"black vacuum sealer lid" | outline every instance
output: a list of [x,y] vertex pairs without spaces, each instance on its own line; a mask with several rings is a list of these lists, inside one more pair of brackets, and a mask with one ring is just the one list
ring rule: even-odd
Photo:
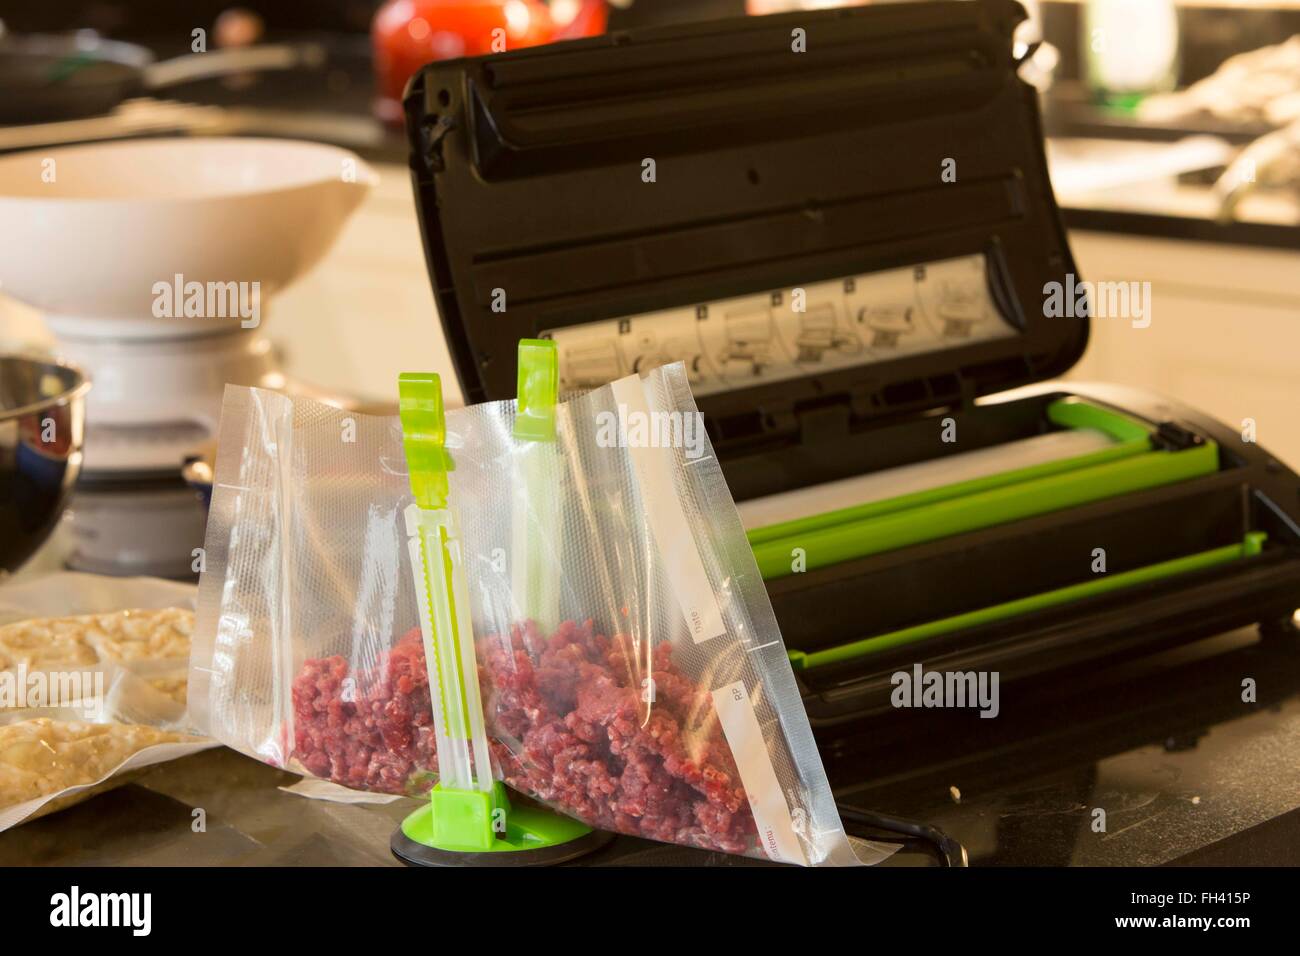
[[1058,298],[1055,310],[1043,306],[1054,282],[1069,296],[1074,268],[1047,172],[1035,91],[1017,78],[1011,33],[1025,12],[1012,0],[954,0],[748,18],[642,31],[429,65],[414,77],[404,97],[417,201],[437,305],[466,402],[513,398],[517,339],[547,335],[560,343],[562,386],[594,385],[662,361],[686,360],[718,446],[797,433],[802,412],[842,403],[855,421],[937,407],[1061,374],[1077,360],[1087,341],[1086,311]]

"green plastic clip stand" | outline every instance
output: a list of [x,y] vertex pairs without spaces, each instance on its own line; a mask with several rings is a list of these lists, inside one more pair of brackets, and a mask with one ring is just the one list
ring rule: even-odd
[[[428,803],[407,817],[392,839],[393,852],[406,862],[436,865],[479,861],[482,854],[537,852],[512,859],[526,863],[563,862],[601,843],[607,837],[570,818],[534,806],[513,807],[501,782],[494,782],[490,791],[439,785],[432,789]],[[420,510],[418,519],[445,537],[457,533],[448,475],[454,464],[445,447],[446,423],[439,376],[434,373],[403,373],[399,379],[400,417],[412,493]],[[554,342],[527,341],[527,361],[521,361],[520,414],[516,432],[539,441],[554,441],[557,370]],[[423,576],[418,578],[426,589],[427,623],[434,636],[433,652],[438,659],[459,660],[458,637],[473,638],[457,628],[456,601],[461,572],[446,553],[433,559],[434,574],[426,555]],[[456,748],[483,731],[476,686],[469,694],[461,676],[442,688],[444,693],[460,688],[451,698],[458,706],[449,708],[443,693],[436,694],[440,754],[445,734],[450,752],[458,754],[460,770],[451,779],[472,781],[469,751],[460,755]],[[443,672],[435,668],[430,681]]]

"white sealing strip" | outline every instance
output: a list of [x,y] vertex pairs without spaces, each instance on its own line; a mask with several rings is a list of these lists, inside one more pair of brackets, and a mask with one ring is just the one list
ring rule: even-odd
[[712,691],[712,699],[726,739],[736,763],[758,830],[760,842],[766,854],[773,860],[807,865],[807,859],[794,829],[792,819],[769,755],[757,718],[743,681],[737,681]]
[[[640,491],[645,512],[668,577],[694,642],[698,643],[723,635],[726,631],[721,612],[701,559],[694,535],[676,491],[673,472],[676,459],[671,448],[654,447],[653,440],[661,432],[655,426],[644,384],[636,374],[610,383],[618,410],[619,440],[628,450]],[[639,421],[640,427],[631,430],[645,440],[629,440],[629,424]]]

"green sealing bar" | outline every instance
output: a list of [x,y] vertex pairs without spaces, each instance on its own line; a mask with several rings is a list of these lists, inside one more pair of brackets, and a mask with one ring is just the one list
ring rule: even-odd
[[816,531],[906,510],[1089,466],[1136,456],[1151,451],[1150,427],[1130,416],[1073,398],[1056,400],[1047,409],[1048,420],[1064,429],[1093,428],[1109,435],[1117,441],[1116,445],[1083,455],[1034,465],[870,503],[752,529],[747,534],[750,544],[754,546]]
[[812,570],[879,553],[1217,472],[1218,445],[1210,443],[1178,451],[1151,451],[1132,457],[1012,484],[829,527],[819,527],[754,546],[753,551],[763,579],[770,580],[794,573],[794,549],[800,549],[803,570]]
[[1093,404],[1077,398],[1071,397],[1055,401],[1047,408],[1047,417],[1053,424],[1069,429],[1092,428],[1105,433],[1121,442],[1148,438],[1153,430],[1146,423],[1125,413]]
[[1054,401],[1047,409],[1048,420],[1064,429],[1093,428],[1104,432],[1116,440],[1116,445],[1086,454],[1039,464],[751,530],[747,535],[765,581],[793,574],[798,554],[800,570],[813,570],[891,550],[1208,474],[1218,469],[1218,447],[1212,442],[1179,451],[1154,450],[1151,444],[1152,427],[1130,415],[1071,397]]
[[805,670],[855,659],[885,650],[921,641],[954,631],[1013,617],[1082,599],[1229,563],[1259,554],[1267,537],[1263,532],[1249,532],[1241,543],[1205,551],[1132,570],[1041,593],[814,652],[791,651],[789,655],[795,670]]

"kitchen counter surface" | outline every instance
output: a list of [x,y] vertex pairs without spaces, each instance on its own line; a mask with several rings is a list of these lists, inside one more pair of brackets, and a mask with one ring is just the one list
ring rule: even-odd
[[[1003,688],[1000,718],[954,720],[945,712],[928,721],[893,719],[912,746],[890,748],[887,731],[841,744],[831,752],[832,777],[842,801],[926,820],[965,844],[975,865],[1155,865],[1199,862],[1244,865],[1295,863],[1300,853],[1300,645],[1295,629],[1258,641],[1254,629],[1245,629],[1184,647],[1160,657],[1063,679],[1032,689]],[[1257,702],[1243,701],[1243,681],[1255,682]]]
[[1055,193],[1068,227],[1136,236],[1293,250],[1300,249],[1300,191],[1294,188],[1260,188],[1244,194],[1230,221],[1218,222],[1219,202],[1212,185],[1217,170],[1232,159],[1237,149],[1225,138],[1199,134],[1170,142],[1059,136],[1048,139],[1047,149]]
[[[1002,688],[1002,714],[995,720],[933,712],[902,712],[841,734],[819,735],[832,782],[843,804],[934,822],[967,846],[973,865],[1294,864],[1300,853],[1300,643],[1294,632],[1258,642],[1249,630],[1186,647],[1161,658],[1035,689]],[[397,865],[388,848],[392,831],[417,802],[403,798],[385,805],[349,805],[309,799],[279,790],[298,778],[221,748],[151,769],[131,784],[69,809],[0,834],[0,865]],[[676,850],[622,836],[585,862],[601,865],[746,862],[714,854]],[[935,861],[925,852],[904,852],[886,865],[924,865]],[[1250,676],[1258,682],[1258,703],[1241,701],[1241,681]]]

